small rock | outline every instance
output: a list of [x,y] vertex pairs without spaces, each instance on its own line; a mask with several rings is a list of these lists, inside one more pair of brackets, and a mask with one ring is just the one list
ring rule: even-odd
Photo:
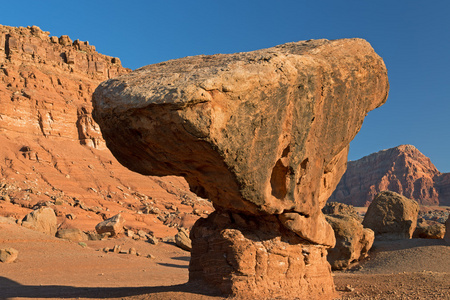
[[106,247],[102,249],[103,252],[108,253],[110,250],[110,248]]
[[118,214],[114,216],[97,224],[95,228],[98,234],[99,233],[100,234],[108,232],[113,236],[118,234],[122,232],[123,230],[123,225],[125,221],[121,215],[122,214]]
[[175,236],[175,241],[176,245],[182,249],[187,251],[191,251],[192,247],[191,243],[191,239],[189,237],[189,233],[186,229],[181,227],[178,232]]
[[353,292],[355,290],[352,286],[348,285],[347,285],[344,290],[344,291],[349,292]]
[[48,234],[52,236],[55,236],[57,229],[57,220],[56,215],[53,209],[46,207],[42,207],[31,212],[24,217],[22,221],[22,226],[34,230]]
[[17,259],[19,251],[13,248],[7,248],[5,249],[0,249],[0,261],[4,263],[10,263],[14,262]]
[[132,255],[136,255],[137,253],[136,249],[132,247],[131,247],[128,252],[128,254]]
[[70,241],[79,242],[88,240],[88,236],[82,231],[80,229],[74,228],[70,228],[68,229],[59,229],[56,234],[56,237],[63,239],[65,239]]
[[70,220],[72,220],[76,219],[76,215],[72,213],[68,213],[70,214],[66,214],[66,218]]
[[87,246],[87,244],[83,242],[79,242],[78,245],[79,245],[83,248],[86,248]]
[[127,229],[126,234],[128,237],[133,238],[135,234],[134,233],[132,230],[128,230]]
[[151,237],[148,238],[149,243],[154,244],[152,245],[157,245],[159,241],[156,237],[151,236]]
[[119,253],[121,250],[121,246],[119,245],[115,245],[112,250],[114,253]]
[[149,253],[146,257],[150,259],[155,259],[156,257],[154,255],[150,254]]

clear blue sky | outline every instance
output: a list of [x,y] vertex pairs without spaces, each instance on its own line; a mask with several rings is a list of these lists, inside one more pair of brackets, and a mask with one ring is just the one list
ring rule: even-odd
[[73,39],[86,40],[97,47],[98,52],[120,58],[124,66],[134,69],[142,66],[180,57],[202,54],[227,53],[255,50],[293,41],[322,38],[332,39],[358,37],[369,41],[387,65],[391,88],[389,98],[386,104],[368,115],[360,132],[351,144],[349,159],[355,160],[374,152],[402,144],[412,144],[429,157],[441,172],[450,172],[450,1],[379,0],[325,1],[263,1],[224,1],[149,0],[145,1],[6,1],[2,3],[0,24],[12,26],[36,25],[56,36],[67,34]]

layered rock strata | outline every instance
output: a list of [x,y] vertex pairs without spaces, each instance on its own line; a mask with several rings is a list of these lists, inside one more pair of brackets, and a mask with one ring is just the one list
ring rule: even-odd
[[210,203],[190,192],[184,179],[177,177],[155,178],[132,172],[120,164],[106,147],[99,127],[92,117],[92,94],[99,83],[107,79],[131,71],[121,66],[120,59],[100,54],[95,51],[95,47],[79,40],[72,41],[68,36],[55,37],[35,26],[18,28],[0,25],[0,215],[20,220],[31,211],[42,206],[49,206],[55,211],[59,229],[78,228],[84,231],[94,232],[96,224],[119,213],[126,219],[127,229],[152,231],[158,239],[175,235],[179,226],[190,228],[199,216],[207,216],[213,209]]
[[355,161],[349,161],[347,170],[329,200],[331,202],[339,202],[356,206],[368,206],[376,195],[381,191],[390,190],[415,200],[422,205],[441,205],[446,206],[450,205],[450,173],[441,173],[428,158],[412,145],[401,145],[397,147],[377,152]]
[[[144,67],[124,76],[102,83],[94,93],[94,117],[100,125],[108,147],[122,164],[141,174],[162,176],[171,174],[185,177],[192,191],[211,200],[218,212],[206,219],[196,223],[191,233],[192,243],[192,255],[216,263],[215,268],[221,272],[210,273],[210,266],[199,265],[199,259],[193,259],[190,266],[190,280],[203,280],[227,293],[258,296],[303,293],[310,288],[312,297],[332,298],[330,288],[318,288],[320,281],[332,283],[328,264],[320,254],[323,248],[333,246],[335,242],[333,230],[320,212],[345,170],[349,143],[360,129],[366,113],[384,103],[388,93],[387,73],[383,61],[363,39],[321,40],[292,43],[253,52],[210,56],[187,57]],[[290,272],[269,276],[254,265],[242,274],[239,264],[230,264],[214,259],[220,253],[236,252],[236,257],[241,256],[240,248],[254,247],[250,255],[256,255],[257,244],[267,240],[267,235],[286,243],[297,249],[283,253],[286,261],[295,260],[303,247],[316,249],[310,261],[320,276],[313,276],[307,269],[310,265],[298,265],[299,272]],[[273,225],[263,237],[248,237],[255,227],[246,223],[256,219]],[[203,247],[207,241],[216,239],[224,246]],[[298,284],[283,286],[279,285],[280,276]],[[228,230],[235,236],[244,236],[231,240],[219,233]],[[239,215],[242,222],[233,217],[223,223],[218,216]],[[275,248],[283,249],[283,245],[274,240]],[[264,288],[256,288],[255,279]],[[293,233],[297,239],[290,241]],[[195,234],[205,231],[207,235]]]

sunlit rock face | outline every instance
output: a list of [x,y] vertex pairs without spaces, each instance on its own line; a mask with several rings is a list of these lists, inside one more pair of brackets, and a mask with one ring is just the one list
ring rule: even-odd
[[[333,246],[335,242],[333,230],[320,211],[345,171],[349,143],[360,129],[366,113],[386,102],[389,87],[384,63],[367,42],[360,39],[331,40],[316,40],[291,43],[267,49],[244,53],[189,57],[147,66],[126,75],[102,83],[94,94],[94,118],[100,125],[107,145],[122,164],[139,173],[150,175],[180,175],[186,178],[192,191],[211,200],[218,211],[205,221],[198,222],[191,233],[193,257],[201,254],[205,259],[214,252],[242,247],[236,242],[229,243],[231,237],[220,237],[228,246],[219,250],[198,246],[207,239],[216,239],[219,232],[228,229],[236,230],[245,236],[245,243],[257,245],[273,238],[301,248],[285,254],[289,261],[297,256],[292,254],[306,245],[322,248]],[[191,280],[204,280],[217,287],[226,293],[259,295],[264,290],[264,295],[291,295],[296,292],[303,293],[324,278],[333,286],[326,259],[319,260],[320,254],[314,254],[310,264],[303,264],[302,269],[321,261],[328,271],[312,275],[308,272],[287,272],[288,280],[298,284],[282,286],[273,283],[280,280],[259,272],[257,268],[236,280],[237,266],[226,271],[229,276],[211,274],[208,268],[197,265],[198,259],[191,262]],[[254,221],[274,225],[254,239],[243,232],[255,232]],[[312,288],[313,294],[330,298],[333,289]],[[255,285],[242,284],[242,280],[253,281],[257,276],[262,278],[258,285],[267,285],[267,289],[257,289]],[[202,227],[210,233],[201,235]],[[227,216],[225,221],[217,216]]]

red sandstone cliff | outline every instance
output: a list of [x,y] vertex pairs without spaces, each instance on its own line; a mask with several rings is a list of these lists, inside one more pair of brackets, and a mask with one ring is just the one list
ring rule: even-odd
[[105,146],[99,127],[91,117],[92,105],[92,95],[99,82],[130,71],[122,67],[119,59],[99,54],[88,42],[72,41],[68,36],[54,37],[34,26],[26,28],[17,28],[0,25],[0,174],[0,215],[21,218],[34,207],[45,205],[55,208],[61,227],[75,227],[85,230],[93,230],[96,223],[119,212],[125,217],[127,227],[154,231],[158,236],[171,235],[177,232],[176,227],[180,225],[189,226],[204,210],[211,210],[211,206],[190,193],[184,180],[176,177],[158,178],[139,175],[120,165]]
[[428,158],[412,145],[402,145],[397,147],[377,152],[362,158],[356,161],[349,161],[346,172],[342,178],[336,189],[328,201],[335,201],[356,206],[368,206],[376,194],[381,191],[388,190],[396,192],[416,201],[420,204],[425,205],[450,205],[450,173],[441,174]]

